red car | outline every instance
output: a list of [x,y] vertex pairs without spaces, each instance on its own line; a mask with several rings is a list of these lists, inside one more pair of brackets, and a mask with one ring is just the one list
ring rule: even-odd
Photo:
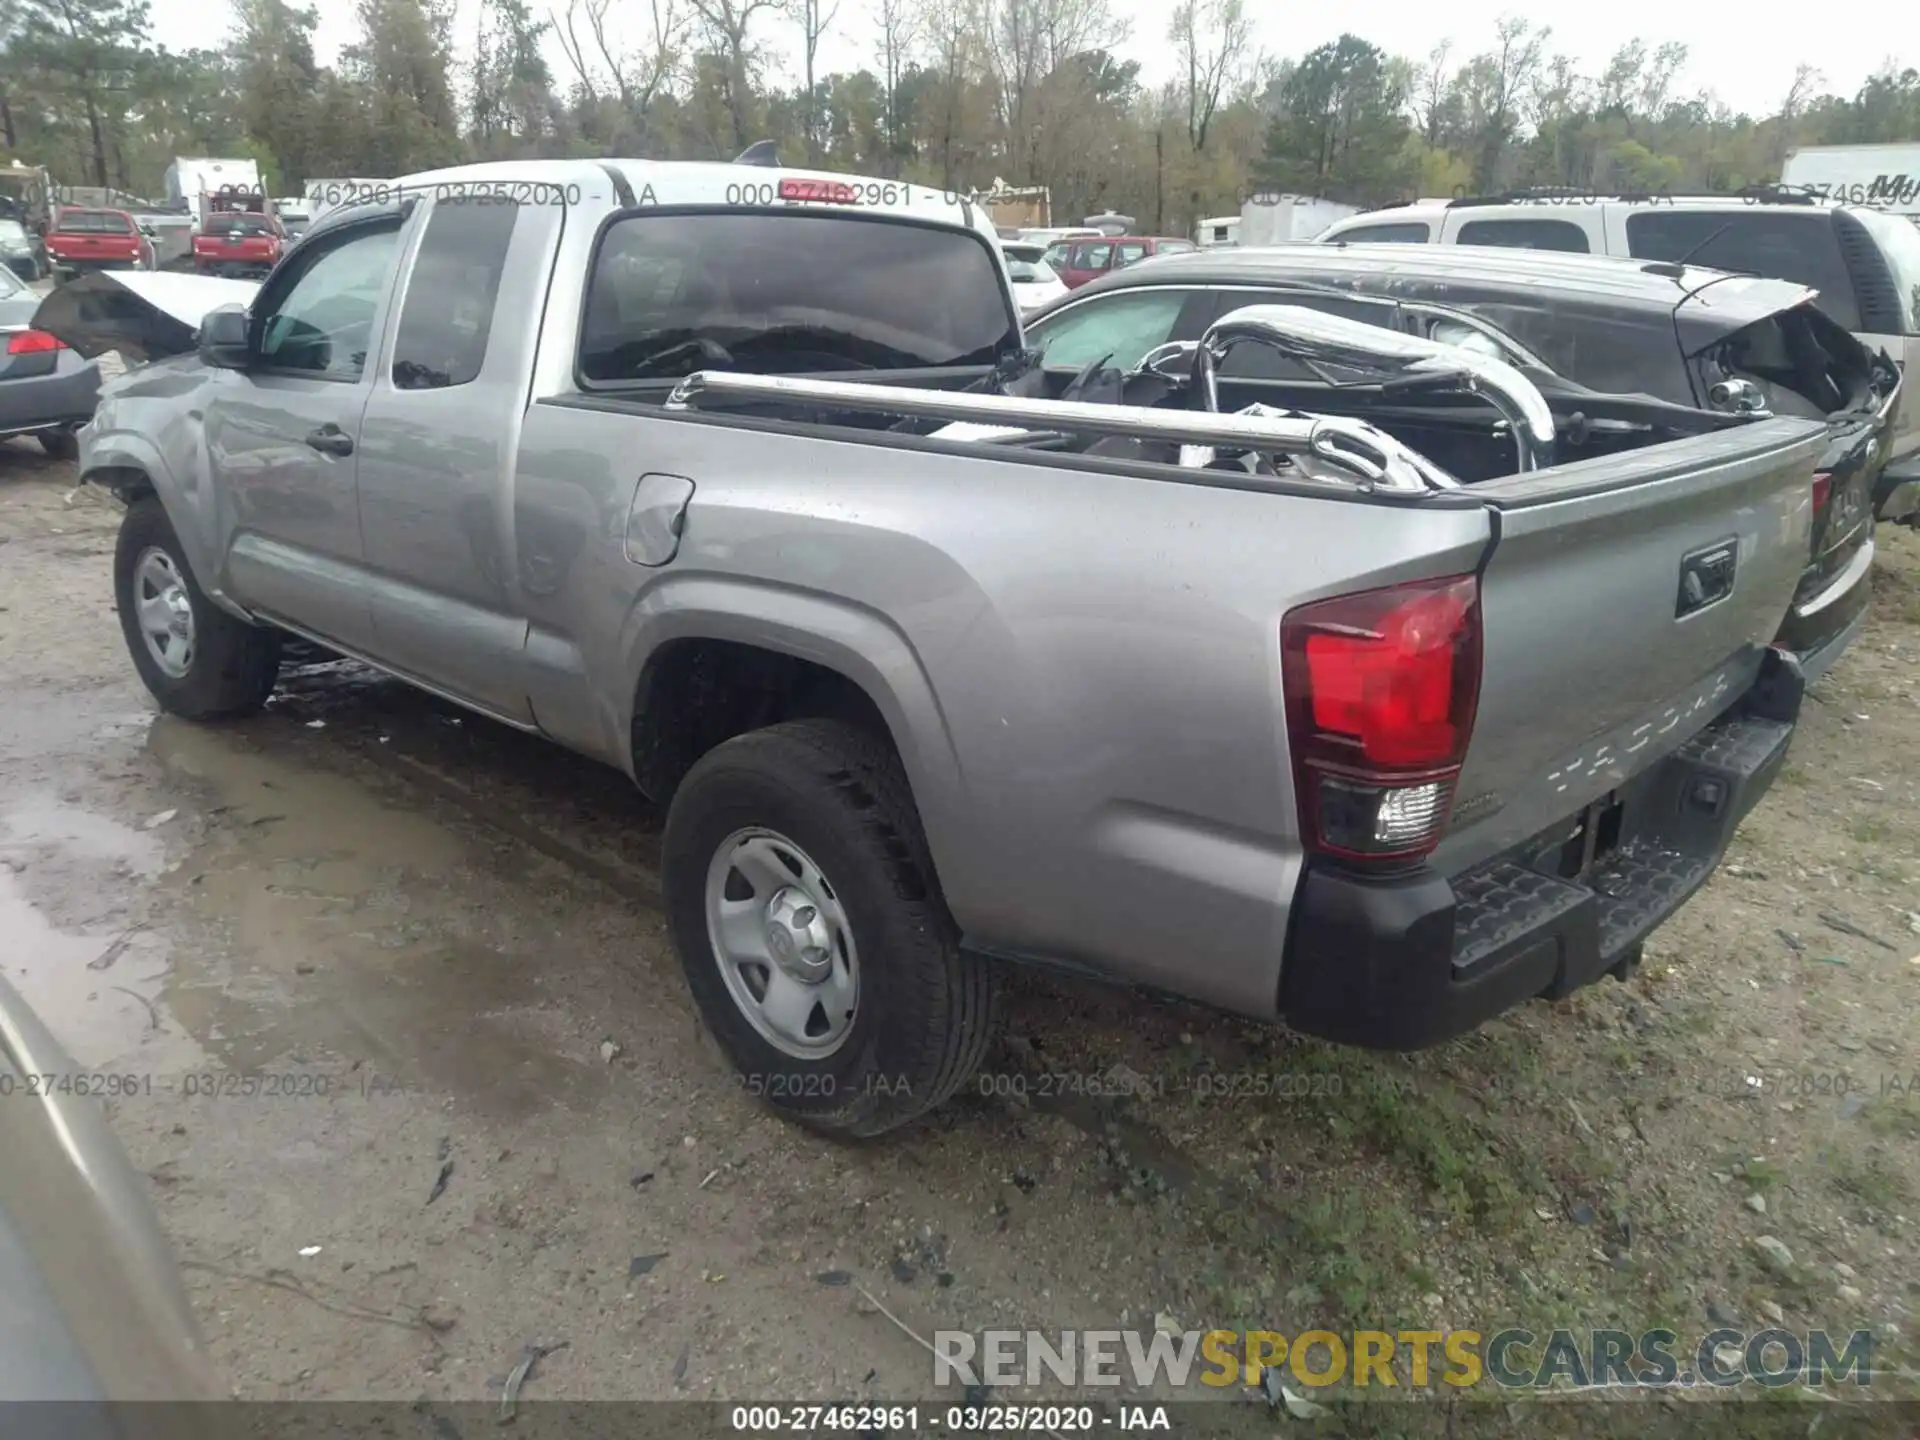
[[57,281],[63,281],[85,271],[129,268],[147,270],[154,268],[154,248],[131,215],[117,209],[70,208],[59,211],[44,240],[50,264]]
[[255,277],[266,275],[279,260],[287,238],[277,219],[271,216],[245,211],[209,213],[204,229],[194,237],[192,244],[195,265],[198,273],[228,276]]
[[1154,255],[1190,252],[1198,248],[1192,241],[1163,237],[1119,236],[1062,240],[1051,247],[1045,257],[1069,289],[1077,288],[1111,271],[1129,266]]

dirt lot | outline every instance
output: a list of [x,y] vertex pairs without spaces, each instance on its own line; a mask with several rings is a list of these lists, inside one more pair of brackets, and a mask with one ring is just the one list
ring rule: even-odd
[[[1686,1345],[1716,1325],[1874,1331],[1882,1394],[1910,1394],[1920,1270],[1920,804],[1920,536],[1884,531],[1874,623],[1809,704],[1789,768],[1710,887],[1653,938],[1644,970],[1414,1058],[1348,1052],[1184,1007],[1022,977],[982,1091],[888,1142],[841,1148],[786,1127],[736,1091],[699,1029],[653,903],[657,818],[617,776],[347,666],[307,666],[258,721],[207,729],[157,717],[124,655],[107,578],[118,509],[17,441],[0,461],[0,957],[83,1066],[154,1077],[152,1094],[113,1103],[112,1115],[181,1253],[212,1350],[239,1395],[258,1398],[481,1399],[529,1344],[565,1342],[527,1386],[528,1397],[925,1398],[928,1357],[872,1299],[913,1330],[1080,1327],[1437,1328],[1672,1327]],[[1119,1100],[1081,1093],[1075,1077],[1142,1077],[1152,1094]]]

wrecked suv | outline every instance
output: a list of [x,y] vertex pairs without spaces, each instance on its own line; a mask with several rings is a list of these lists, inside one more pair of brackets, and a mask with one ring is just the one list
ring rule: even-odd
[[[890,1130],[954,1093],[984,1054],[1002,965],[1041,963],[1159,988],[1361,1046],[1419,1047],[1634,965],[1642,938],[1702,883],[1785,759],[1804,687],[1793,655],[1772,647],[1808,551],[1824,421],[1769,417],[1568,461],[1564,412],[1500,359],[1287,306],[1258,306],[1134,377],[1157,395],[1097,404],[1098,366],[1075,395],[1041,396],[989,217],[925,188],[764,167],[609,160],[484,166],[417,176],[319,221],[249,302],[207,313],[194,352],[157,360],[112,383],[83,439],[82,474],[126,502],[113,582],[131,660],[164,709],[198,719],[257,710],[274,687],[284,635],[301,636],[621,769],[666,809],[661,886],[675,944],[697,1005],[751,1091],[801,1122],[846,1135]],[[1419,427],[1263,404],[1220,410],[1214,356],[1248,343],[1359,367],[1364,383],[1467,407],[1513,456],[1506,472],[1470,483],[1421,448]],[[108,305],[75,311],[68,343],[104,346],[88,322]]]

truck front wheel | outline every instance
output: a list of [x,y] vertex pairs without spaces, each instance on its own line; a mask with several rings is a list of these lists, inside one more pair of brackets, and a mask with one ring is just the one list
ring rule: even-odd
[[193,576],[162,502],[149,495],[130,504],[119,532],[114,567],[116,604],[130,655],[144,683],[165,711],[191,719],[215,719],[258,711],[271,694],[279,671],[281,632],[248,624],[211,603]]
[[663,842],[663,884],[672,934],[697,1005],[749,1093],[789,1119],[848,1138],[876,1135],[907,1123],[944,1101],[974,1074],[990,1038],[996,986],[991,963],[961,953],[898,757],[884,741],[840,721],[787,722],[731,739],[706,754],[682,780],[669,809]]

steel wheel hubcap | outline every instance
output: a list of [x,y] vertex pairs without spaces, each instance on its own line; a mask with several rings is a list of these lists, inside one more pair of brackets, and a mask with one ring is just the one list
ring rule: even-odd
[[782,1053],[801,1059],[821,1059],[838,1051],[851,1031],[858,1001],[858,963],[853,934],[841,901],[817,864],[793,842],[773,831],[757,828],[736,831],[719,845],[709,869],[706,890],[706,918],[712,950],[731,998],[756,1031]]
[[133,601],[138,627],[151,657],[163,672],[176,679],[186,676],[194,657],[195,629],[191,600],[184,578],[170,555],[156,547],[150,547],[140,555],[134,571]]

